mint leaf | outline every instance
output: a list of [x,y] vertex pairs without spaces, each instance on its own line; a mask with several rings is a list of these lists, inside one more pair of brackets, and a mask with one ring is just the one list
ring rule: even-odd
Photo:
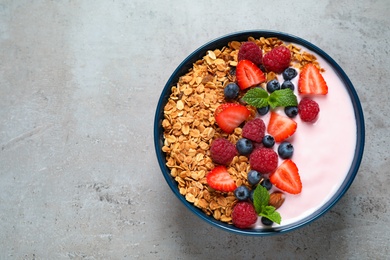
[[268,106],[268,96],[269,96],[267,91],[261,88],[254,88],[252,89],[251,89],[244,95],[243,100],[249,104],[257,108]]
[[297,98],[292,90],[288,88],[285,89],[277,90],[270,94],[269,99],[268,97],[268,102],[272,109],[279,106],[283,107],[290,106],[297,106],[298,104]]
[[256,211],[259,216],[261,216],[265,217],[278,224],[280,224],[281,220],[281,216],[280,215],[276,210],[274,206],[272,206],[268,205],[270,196],[267,189],[261,185],[257,185],[256,189],[254,190],[253,199],[253,203]]
[[292,90],[288,88],[274,91],[269,95],[267,91],[262,88],[252,88],[244,95],[243,100],[249,104],[257,108],[261,108],[270,105],[271,108],[274,109],[277,107],[295,106],[299,105],[298,104],[297,98]]
[[254,190],[253,199],[254,200],[253,203],[256,211],[259,215],[261,213],[264,207],[268,205],[270,196],[266,188],[261,185],[257,185],[256,189]]
[[280,214],[276,211],[275,207],[271,206],[264,206],[259,214],[261,216],[265,217],[274,222],[278,224],[280,224],[281,220],[281,218]]

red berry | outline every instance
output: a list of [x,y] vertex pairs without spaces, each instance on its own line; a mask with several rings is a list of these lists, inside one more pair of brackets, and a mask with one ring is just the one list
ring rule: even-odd
[[241,46],[238,53],[238,61],[245,60],[249,60],[258,66],[258,65],[262,64],[262,51],[259,46],[258,46],[253,42],[246,42],[241,45]]
[[265,130],[266,128],[265,124],[263,120],[259,118],[256,118],[250,121],[245,124],[242,130],[242,135],[243,137],[253,141],[256,142],[260,143],[262,140],[265,134]]
[[263,174],[265,174],[269,173],[273,171],[277,168],[278,164],[278,156],[276,152],[273,149],[269,148],[260,148],[253,151],[250,156],[250,165],[252,170],[255,170]]
[[239,86],[241,90],[247,89],[247,88],[258,85],[266,81],[266,79],[265,75],[254,63],[249,60],[242,60],[238,62],[236,69],[236,75],[237,83]]
[[211,171],[206,175],[206,179],[209,186],[214,189],[223,192],[233,192],[237,187],[234,180],[233,179],[225,166],[217,166]]
[[292,160],[288,159],[283,161],[283,162],[274,172],[270,174],[269,178],[272,184],[276,186],[278,188],[286,192],[293,194],[299,194],[302,190],[302,184],[297,166],[296,165]]
[[248,228],[255,224],[258,218],[258,216],[253,205],[249,202],[244,201],[242,202],[238,202],[234,207],[232,211],[232,221],[235,226],[239,228]]
[[282,45],[274,48],[269,52],[264,55],[263,60],[263,64],[268,71],[272,71],[278,73],[282,73],[285,69],[289,67],[291,60],[291,54],[290,50],[286,47]]
[[302,121],[307,122],[314,122],[316,119],[319,113],[320,109],[318,103],[311,99],[307,98],[304,98],[299,102],[298,107],[298,113]]
[[297,123],[292,119],[288,117],[280,115],[279,114],[275,112],[271,112],[271,114],[269,122],[267,129],[268,133],[274,137],[275,142],[281,142],[294,134],[297,128]]
[[307,63],[303,68],[300,74],[298,82],[298,89],[299,93],[303,94],[322,95],[326,95],[328,92],[328,87],[322,75],[317,67],[311,63]]
[[212,160],[216,163],[218,164],[225,165],[229,165],[230,163],[237,154],[236,146],[226,139],[222,138],[217,138],[212,142],[210,150]]
[[215,110],[214,115],[216,122],[221,129],[225,132],[229,134],[233,133],[234,129],[237,127],[247,119],[250,115],[250,111],[244,106],[239,104],[233,103],[225,103],[223,104],[222,104]]

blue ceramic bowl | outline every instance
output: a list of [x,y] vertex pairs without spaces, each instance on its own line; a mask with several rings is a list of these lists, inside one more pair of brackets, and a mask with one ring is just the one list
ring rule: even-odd
[[[342,69],[332,58],[319,48],[307,41],[298,37],[288,34],[280,32],[256,30],[254,31],[244,31],[231,34],[218,38],[207,43],[196,50],[187,57],[176,69],[168,80],[161,93],[156,110],[154,124],[154,138],[155,150],[160,168],[165,179],[171,189],[180,201],[193,213],[211,225],[237,234],[257,236],[262,236],[279,234],[294,230],[307,224],[315,220],[321,216],[339,201],[351,185],[358,171],[362,159],[364,147],[365,135],[364,117],[360,102],[356,92],[350,80]],[[163,111],[166,104],[171,93],[171,87],[176,85],[180,76],[184,75],[193,65],[193,63],[202,58],[208,50],[220,49],[231,41],[246,41],[250,35],[255,38],[266,37],[276,37],[284,41],[298,44],[307,48],[323,58],[332,66],[343,82],[350,96],[354,109],[357,127],[357,134],[356,147],[354,157],[348,173],[343,183],[331,199],[311,215],[297,222],[288,225],[266,229],[240,229],[228,224],[221,222],[206,214],[185,199],[179,192],[177,182],[170,176],[170,170],[166,165],[165,155],[162,151],[163,142],[164,144],[162,121],[164,118]]]

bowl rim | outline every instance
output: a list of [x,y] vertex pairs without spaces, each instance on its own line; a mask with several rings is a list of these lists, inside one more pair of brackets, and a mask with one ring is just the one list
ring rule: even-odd
[[[346,74],[336,61],[320,48],[313,44],[297,36],[279,31],[265,30],[245,30],[231,33],[214,39],[202,45],[194,51],[181,62],[170,76],[163,89],[160,96],[155,113],[154,124],[154,142],[155,150],[160,168],[167,183],[178,199],[193,213],[210,224],[216,227],[236,234],[252,236],[264,236],[280,234],[292,231],[313,222],[328,211],[340,200],[350,187],[358,172],[361,162],[363,156],[365,140],[365,127],[363,110],[357,93],[352,83]],[[260,229],[239,229],[232,225],[217,220],[212,217],[207,215],[201,210],[186,200],[184,196],[180,194],[177,183],[170,174],[170,169],[165,165],[166,161],[165,156],[161,149],[163,144],[163,129],[162,124],[164,107],[171,92],[171,87],[177,84],[178,78],[187,72],[189,68],[192,68],[193,63],[205,56],[207,51],[217,49],[227,45],[227,43],[234,40],[239,41],[245,41],[251,36],[255,38],[266,37],[276,37],[283,41],[295,43],[301,45],[314,52],[328,62],[343,82],[351,99],[356,121],[356,144],[355,153],[349,170],[344,181],[335,193],[330,200],[309,216],[296,222],[284,226]]]

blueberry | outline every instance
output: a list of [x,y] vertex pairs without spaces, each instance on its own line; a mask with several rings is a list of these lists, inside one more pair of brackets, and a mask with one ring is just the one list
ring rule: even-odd
[[249,183],[249,184],[254,185],[258,184],[259,183],[261,179],[261,175],[258,171],[252,170],[250,170],[247,175],[247,179]]
[[257,108],[257,112],[261,115],[265,115],[269,112],[270,108],[270,106],[264,106],[266,107]]
[[298,107],[296,106],[286,106],[284,110],[286,115],[291,118],[293,118],[297,116],[298,114]]
[[231,100],[236,99],[238,96],[240,90],[239,86],[235,83],[229,83],[224,89],[224,94],[226,99]]
[[274,137],[270,135],[265,135],[262,140],[262,143],[266,148],[270,148],[274,146],[275,142]]
[[241,186],[237,187],[234,191],[234,194],[238,200],[243,201],[244,201],[250,198],[250,190],[245,186]]
[[272,79],[274,80],[270,80],[267,84],[266,87],[268,92],[271,93],[277,90],[280,90],[281,88],[279,81],[276,79]]
[[283,82],[281,86],[281,89],[284,89],[289,88],[294,91],[295,87],[293,83],[289,80],[287,80]]
[[270,190],[272,187],[273,186],[269,179],[267,179],[265,178],[261,183],[261,185],[267,189],[268,190]]
[[292,157],[294,150],[294,148],[292,144],[288,142],[283,142],[279,145],[278,150],[278,152],[279,156],[283,159],[288,159]]
[[290,80],[296,77],[297,75],[297,71],[293,68],[290,67],[284,70],[282,75],[283,75],[284,80]]
[[236,146],[238,153],[242,155],[248,155],[252,152],[254,147],[252,141],[248,139],[244,138],[242,138],[237,141]]
[[263,224],[267,226],[272,226],[273,225],[273,221],[272,221],[265,217],[262,217],[261,220],[262,224]]

